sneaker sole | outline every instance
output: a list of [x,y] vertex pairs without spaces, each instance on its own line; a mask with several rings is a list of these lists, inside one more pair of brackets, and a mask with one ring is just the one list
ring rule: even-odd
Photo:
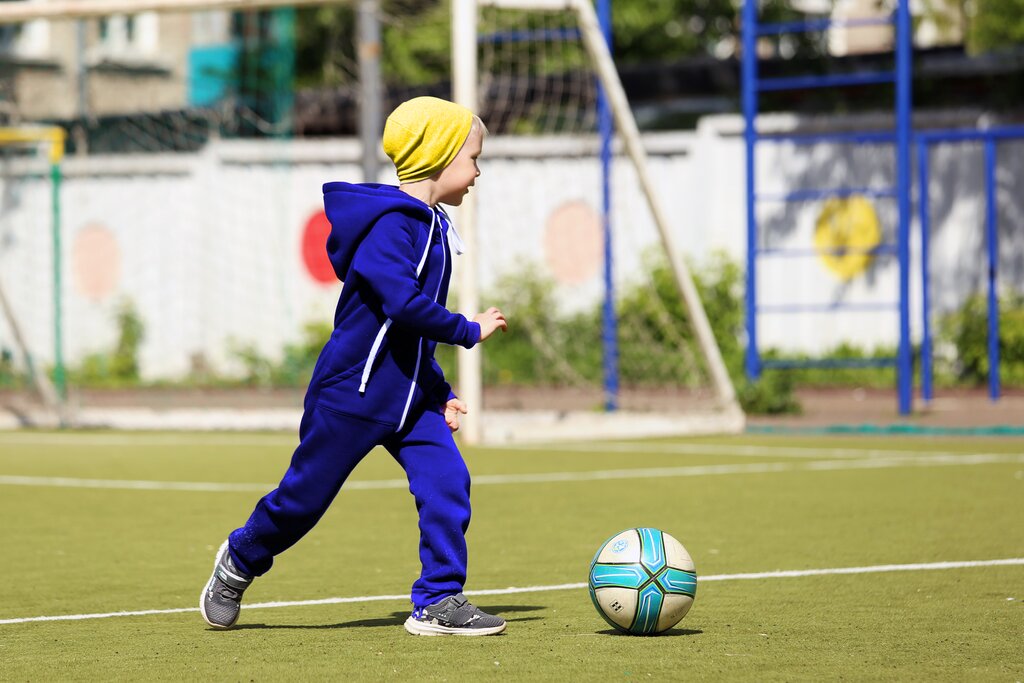
[[199,599],[200,611],[204,620],[210,626],[215,629],[222,630],[231,629],[237,622],[238,617],[236,616],[235,620],[226,625],[214,623],[207,615],[206,610],[206,596],[210,589],[216,577],[216,570],[224,553],[227,552],[228,544],[226,540],[220,547],[215,558],[213,571],[209,581],[204,587]]
[[419,621],[410,616],[404,623],[404,627],[410,634],[422,636],[443,636],[447,635],[462,636],[484,636],[500,634],[506,630],[506,624],[487,628],[463,628],[447,627],[437,624],[430,624]]

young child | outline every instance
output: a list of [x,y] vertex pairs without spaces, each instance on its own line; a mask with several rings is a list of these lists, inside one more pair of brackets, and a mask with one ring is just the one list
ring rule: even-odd
[[401,186],[331,182],[324,186],[326,212],[332,226],[326,247],[337,276],[344,282],[334,319],[334,329],[317,362],[305,397],[299,444],[277,489],[262,497],[244,526],[235,530],[217,552],[213,574],[200,597],[201,615],[214,628],[231,628],[238,619],[242,594],[254,579],[270,570],[274,557],[294,544],[318,522],[353,469],[376,446],[383,445],[405,470],[419,513],[421,575],[411,588],[413,610],[404,627],[415,635],[491,635],[505,631],[505,621],[475,608],[462,594],[467,562],[466,532],[470,519],[470,475],[452,436],[467,408],[451,390],[433,356],[437,342],[472,347],[508,325],[497,307],[468,319],[445,309],[451,271],[450,239],[457,252],[462,245],[440,203],[459,206],[480,173],[477,164],[486,130],[479,118],[461,106],[437,98],[419,97],[401,104],[386,120],[382,146],[395,165]]

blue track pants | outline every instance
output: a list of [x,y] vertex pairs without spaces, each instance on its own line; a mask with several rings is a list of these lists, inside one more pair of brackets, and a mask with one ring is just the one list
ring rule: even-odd
[[304,413],[300,427],[300,443],[278,488],[261,498],[245,525],[231,533],[228,545],[238,568],[256,577],[269,571],[274,557],[296,543],[319,521],[356,465],[377,445],[383,445],[405,470],[419,515],[421,575],[413,585],[411,597],[414,606],[421,607],[462,591],[466,576],[467,554],[465,535],[470,519],[470,476],[442,414],[429,410],[409,416],[405,428],[396,434],[389,426],[337,413],[314,403]]

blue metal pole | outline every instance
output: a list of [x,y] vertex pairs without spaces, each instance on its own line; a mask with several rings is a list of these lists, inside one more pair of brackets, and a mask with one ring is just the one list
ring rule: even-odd
[[[602,218],[604,238],[604,267],[605,295],[603,309],[603,338],[605,407],[607,411],[617,411],[619,385],[618,364],[617,325],[614,298],[613,255],[613,238],[611,220],[611,171],[612,157],[613,119],[604,89],[598,84],[598,126],[601,140],[602,194]],[[597,13],[604,37],[611,51],[612,41],[611,0],[597,0]]]
[[897,142],[896,147],[898,203],[898,234],[900,297],[900,310],[897,381],[898,387],[898,409],[901,416],[911,413],[912,366],[909,318],[909,230],[911,206],[910,149],[912,90],[911,62],[912,54],[911,21],[909,9],[909,0],[900,0],[897,9],[896,34],[896,124]]
[[988,286],[988,343],[989,365],[989,391],[991,401],[997,401],[1000,396],[1000,380],[999,315],[997,285],[998,249],[996,192],[996,141],[988,137],[985,142],[986,223],[988,260],[987,282]]
[[756,117],[758,106],[757,84],[758,70],[756,47],[758,14],[757,9],[757,0],[745,0],[742,11],[742,67],[741,71],[742,105],[745,122],[744,134],[745,142],[746,170],[745,186],[746,194],[747,242],[745,308],[745,321],[747,337],[745,355],[745,371],[749,381],[755,381],[760,377],[762,368],[757,342],[757,330],[756,261],[758,249],[758,232],[755,201],[755,175]]
[[1010,139],[1018,139],[1024,137],[1024,126],[1003,126],[998,128],[980,129],[939,129],[920,132],[918,137],[932,143],[943,141],[955,142],[980,141],[991,139],[1001,140]]
[[930,315],[930,271],[929,267],[930,241],[929,169],[928,164],[929,144],[923,140],[917,140],[919,186],[919,208],[921,247],[922,320],[921,371],[921,389],[922,397],[925,402],[930,402],[933,397],[933,351]]

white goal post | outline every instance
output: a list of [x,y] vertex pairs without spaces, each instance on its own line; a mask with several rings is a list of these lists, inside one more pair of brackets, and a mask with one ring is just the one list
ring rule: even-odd
[[[675,244],[666,216],[651,179],[646,154],[638,129],[591,0],[452,0],[453,94],[456,101],[475,111],[479,110],[477,87],[477,12],[479,7],[489,6],[502,9],[551,12],[571,11],[577,16],[581,38],[610,106],[615,126],[635,170],[681,296],[690,318],[697,341],[707,363],[719,409],[729,413],[742,414],[734,388],[689,269]],[[459,357],[460,390],[471,405],[482,406],[481,359],[479,354],[466,353],[462,350]],[[471,250],[466,253],[472,259],[461,271],[460,293],[464,310],[474,310],[478,303],[475,252]],[[470,246],[476,242],[475,203],[465,202],[460,213],[460,231],[468,236]],[[466,441],[475,442],[482,440],[480,421],[469,419],[467,423]]]
[[[452,98],[475,111],[481,111],[477,90],[480,77],[477,67],[480,46],[477,28],[478,13],[483,6],[506,10],[565,13],[574,17],[583,49],[588,83],[599,82],[607,99],[617,133],[634,170],[656,231],[660,247],[680,298],[704,367],[704,379],[712,397],[715,411],[727,418],[722,423],[725,429],[705,426],[704,432],[742,428],[743,413],[690,272],[677,245],[648,169],[647,155],[619,77],[590,0],[452,0]],[[148,12],[173,14],[212,10],[243,12],[278,8],[354,4],[354,0],[22,0],[0,3],[0,25],[23,23],[35,20],[79,20]],[[462,207],[459,224],[469,258],[460,269],[459,308],[465,312],[475,312],[480,307],[478,236],[475,224],[476,196],[470,193]],[[472,444],[492,439],[483,434],[483,376],[481,351],[466,353],[459,351],[459,393],[474,409],[464,423],[463,439]],[[592,414],[579,416],[582,423],[602,425],[616,421],[613,414]],[[645,435],[668,434],[651,428]],[[587,426],[576,430],[576,435],[587,435]],[[591,430],[589,435],[599,439],[601,430]],[[677,424],[688,419],[673,416]],[[639,430],[624,435],[641,436]],[[696,424],[703,418],[692,415]]]

